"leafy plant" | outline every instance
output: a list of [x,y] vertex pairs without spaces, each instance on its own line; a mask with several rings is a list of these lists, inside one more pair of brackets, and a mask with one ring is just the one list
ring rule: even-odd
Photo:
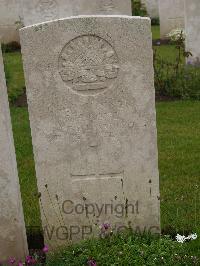
[[185,35],[184,31],[180,29],[176,29],[171,32],[168,36],[171,40],[171,44],[175,45],[176,53],[175,57],[173,61],[164,59],[159,55],[157,50],[158,49],[154,48],[154,60],[155,82],[155,86],[157,95],[161,96],[165,96],[174,97],[182,99],[195,99],[200,100],[200,69],[192,66],[186,66],[185,64],[186,58],[193,55],[191,53],[185,50]]
[[46,265],[51,266],[55,265],[60,266],[71,265],[69,266],[84,265],[94,266],[107,265],[134,265],[138,266],[145,265],[151,266],[158,265],[188,265],[198,265],[200,259],[196,256],[191,256],[187,250],[189,243],[182,244],[172,240],[169,236],[164,236],[160,238],[149,235],[138,235],[131,232],[125,232],[120,234],[114,235],[108,238],[100,239],[94,239],[82,242],[82,243],[65,248],[59,252],[48,258]]
[[132,15],[135,16],[147,16],[147,12],[144,4],[140,2],[142,1],[140,0],[132,0]]
[[21,47],[19,43],[14,41],[12,42],[11,42],[7,44],[2,44],[2,49],[3,53],[8,53],[18,51],[22,50],[21,49]]
[[160,25],[160,21],[158,16],[157,18],[151,18],[151,23],[152,27],[154,25]]

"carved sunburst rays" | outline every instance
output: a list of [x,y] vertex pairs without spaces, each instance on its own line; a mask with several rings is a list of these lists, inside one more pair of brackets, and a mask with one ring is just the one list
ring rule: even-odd
[[65,67],[70,63],[72,64],[87,65],[88,63],[92,66],[98,65],[104,63],[117,63],[118,60],[117,60],[115,52],[110,44],[109,44],[102,39],[98,37],[92,36],[85,36],[82,38],[78,38],[73,41],[74,42],[71,41],[67,47],[62,55],[61,54],[63,61],[62,65]]
[[64,81],[73,81],[73,83],[86,83],[103,82],[107,79],[111,79],[116,77],[119,69],[118,64],[118,58],[116,53],[111,45],[107,41],[97,36],[90,35],[86,36],[81,36],[76,38],[71,41],[66,45],[61,53],[59,61],[59,67],[61,76]]

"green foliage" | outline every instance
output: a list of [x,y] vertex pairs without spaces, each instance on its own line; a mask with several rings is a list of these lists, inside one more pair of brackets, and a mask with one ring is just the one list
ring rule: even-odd
[[200,100],[200,68],[189,66],[185,66],[186,57],[191,56],[191,53],[185,51],[184,37],[182,33],[177,39],[176,35],[172,42],[175,46],[175,52],[173,55],[173,61],[169,58],[164,58],[163,55],[158,53],[158,49],[154,46],[154,63],[155,79],[155,83],[156,93],[161,96],[168,96],[177,98],[182,99],[193,99]]
[[[200,164],[198,163],[200,160],[200,152],[199,154],[200,140],[199,136],[200,128],[200,122],[199,118],[200,108],[200,101],[174,101],[172,102],[161,102],[157,103],[157,117],[158,139],[160,183],[161,205],[161,226],[163,231],[167,234],[175,235],[178,231],[181,234],[188,234],[199,231],[200,236],[200,203],[199,198],[200,192]],[[195,242],[197,251],[200,246],[200,238]]]
[[160,39],[160,27],[157,25],[155,25],[151,27],[152,31],[152,38],[153,40],[157,40]]
[[39,201],[37,196],[37,188],[35,171],[35,167],[34,163],[32,146],[31,135],[28,112],[27,108],[18,108],[12,107],[11,110],[12,125],[14,137],[16,154],[17,159],[18,169],[20,180],[21,190],[23,202],[25,221],[27,227],[40,226],[40,220]]
[[7,87],[8,91],[9,100],[10,102],[14,102],[19,96],[23,94],[25,86],[24,76],[23,71],[22,61],[21,54],[20,52],[12,52],[10,53],[6,52],[8,53],[3,53],[4,65],[5,70]]
[[152,26],[156,26],[160,25],[160,22],[159,18],[151,18],[151,24]]
[[19,51],[21,50],[21,47],[19,43],[17,42],[11,42],[7,44],[2,44],[1,47],[2,45],[2,49],[3,53],[7,53]]
[[68,247],[48,258],[46,266],[81,266],[88,265],[88,260],[92,258],[98,266],[122,265],[133,265],[137,266],[146,265],[146,266],[165,265],[171,266],[178,265],[182,266],[198,265],[199,261],[197,257],[190,255],[188,251],[188,247],[190,243],[181,244],[166,236],[161,238],[157,238],[149,235],[136,235],[130,232],[126,232],[118,235],[114,235],[109,238],[96,240],[91,240],[85,241],[79,244]]
[[133,16],[147,16],[147,12],[145,7],[143,3],[141,3],[141,0],[132,0],[132,12]]

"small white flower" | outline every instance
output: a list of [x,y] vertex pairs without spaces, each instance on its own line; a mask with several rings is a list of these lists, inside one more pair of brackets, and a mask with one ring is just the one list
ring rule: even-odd
[[176,238],[177,242],[182,243],[184,243],[186,239],[186,237],[184,235],[182,236],[178,234],[177,234]]
[[185,37],[185,33],[184,29],[176,29],[172,30],[168,35],[167,33],[167,37],[168,37],[173,41],[177,41],[181,38],[185,39],[186,35]]
[[196,234],[192,234],[188,236],[188,239],[192,240],[196,240],[197,238],[197,234],[195,233]]
[[196,234],[191,234],[187,237],[183,236],[185,235],[182,236],[178,234],[177,234],[176,238],[177,242],[182,243],[183,243],[187,240],[196,240],[197,238],[197,234],[195,233]]

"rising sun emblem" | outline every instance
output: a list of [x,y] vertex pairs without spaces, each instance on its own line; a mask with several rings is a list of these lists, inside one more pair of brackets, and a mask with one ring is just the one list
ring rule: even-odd
[[87,94],[95,94],[100,92],[104,90],[109,87],[113,80],[117,78],[119,70],[119,62],[118,57],[115,51],[111,45],[105,40],[97,36],[91,35],[83,35],[85,36],[80,36],[72,40],[64,46],[59,57],[59,72],[63,81],[69,85],[72,89],[80,93]]

